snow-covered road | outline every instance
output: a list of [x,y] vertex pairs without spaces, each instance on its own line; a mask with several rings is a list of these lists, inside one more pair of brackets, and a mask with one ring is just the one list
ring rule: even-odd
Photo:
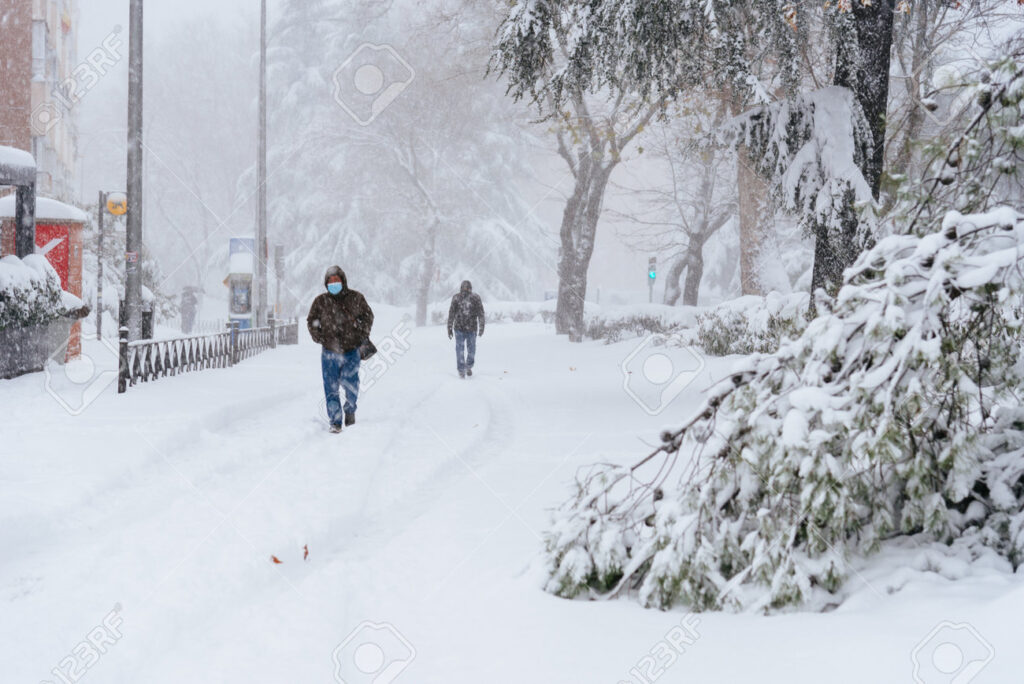
[[[912,682],[912,651],[940,621],[970,621],[996,653],[975,682],[1016,682],[1022,658],[1016,649],[1024,586],[1018,578],[968,567],[957,584],[923,568],[889,572],[902,556],[865,573],[849,602],[830,614],[760,617],[642,610],[632,601],[590,603],[559,600],[539,590],[536,558],[549,509],[562,501],[576,467],[596,460],[628,461],[644,453],[662,425],[679,420],[699,399],[697,389],[724,374],[729,362],[709,359],[699,379],[660,416],[648,416],[624,389],[621,365],[638,343],[571,345],[540,324],[494,325],[481,341],[476,377],[460,381],[442,327],[407,330],[394,312],[383,312],[374,339],[395,333],[401,352],[361,398],[358,425],[339,436],[326,433],[316,347],[309,341],[273,350],[231,369],[195,373],[133,388],[121,397],[108,390],[73,417],[46,391],[43,373],[0,383],[2,470],[0,474],[0,650],[3,682],[75,681],[122,682],[382,682],[609,682],[669,682],[782,681]],[[662,646],[667,634],[680,622],[697,631],[696,641],[670,659]],[[92,341],[86,348],[102,368],[106,350]],[[662,655],[652,670],[642,660],[653,649]]]

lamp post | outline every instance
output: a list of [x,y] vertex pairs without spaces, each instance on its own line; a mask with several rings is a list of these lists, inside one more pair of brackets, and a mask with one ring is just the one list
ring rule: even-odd
[[97,285],[96,308],[96,338],[99,342],[102,338],[103,284],[103,266],[104,218],[106,195],[104,191],[100,190],[97,211],[98,215],[97,220],[98,237],[97,258]]
[[96,328],[97,340],[102,340],[102,321],[103,273],[104,221],[105,211],[119,217],[127,212],[127,198],[125,194],[120,192],[107,192],[100,190],[99,195],[98,211],[97,286],[96,311]]
[[257,231],[256,239],[257,259],[257,277],[256,326],[263,326],[267,320],[268,294],[268,271],[267,262],[268,258],[267,235],[267,153],[267,0],[261,0],[260,66],[258,141],[258,170],[257,174],[258,190]]
[[127,324],[130,340],[140,340],[142,331],[141,310],[142,306],[141,287],[141,265],[139,261],[142,248],[143,167],[143,0],[131,0],[130,10],[129,64],[128,128],[127,153],[127,213],[125,267],[126,280],[125,303],[128,316]]
[[274,310],[274,316],[276,320],[281,314],[281,286],[284,275],[284,261],[283,246],[279,244],[275,246],[275,269],[276,291]]

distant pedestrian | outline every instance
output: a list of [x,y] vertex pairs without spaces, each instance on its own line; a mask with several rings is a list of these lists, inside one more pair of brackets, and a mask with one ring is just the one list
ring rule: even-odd
[[467,280],[462,283],[459,293],[452,297],[447,326],[449,339],[456,338],[457,369],[460,377],[472,376],[472,371],[475,361],[477,335],[483,336],[485,324],[485,313],[480,296],[472,292],[471,282]]
[[[374,316],[372,311],[362,294],[348,288],[347,277],[340,267],[335,265],[327,269],[324,280],[327,291],[316,297],[307,316],[307,325],[311,338],[322,346],[321,360],[323,381],[331,432],[341,432],[343,424],[349,426],[355,423],[359,385],[359,370],[361,362],[360,348],[368,344]],[[340,388],[344,388],[345,400],[343,407],[340,398]]]

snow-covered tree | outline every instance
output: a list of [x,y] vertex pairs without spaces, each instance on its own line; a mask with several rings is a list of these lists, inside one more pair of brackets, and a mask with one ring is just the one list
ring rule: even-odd
[[895,181],[918,175],[928,140],[952,131],[962,130],[968,102],[958,94],[974,75],[973,55],[987,53],[1003,31],[1021,18],[1020,3],[1003,0],[973,0],[966,2],[929,2],[922,0],[898,2],[894,25],[893,71],[887,126],[887,173]]
[[[495,62],[517,97],[528,95],[541,104],[550,97],[555,107],[578,92],[610,90],[636,94],[641,98],[671,97],[698,87],[730,93],[734,114],[740,105],[769,103],[781,96],[791,98],[800,94],[810,46],[827,37],[833,65],[833,83],[853,92],[849,115],[859,120],[858,128],[868,133],[865,153],[856,160],[872,196],[877,199],[882,169],[894,0],[844,0],[834,3],[790,2],[786,0],[758,0],[741,4],[722,0],[673,0],[666,2],[620,0],[598,3],[575,0],[541,2],[515,1],[499,34]],[[820,239],[814,259],[822,262],[815,285],[838,286],[842,269],[851,263],[849,250],[835,250],[836,240]],[[758,206],[748,195],[757,191],[755,183],[741,182],[740,205],[747,224]],[[856,221],[850,192],[833,199],[847,202],[846,221]],[[748,243],[757,241],[748,224],[741,234]],[[746,291],[755,288],[748,273],[744,278]],[[745,252],[757,252],[754,243]]]
[[[251,23],[212,16],[186,21],[171,28],[162,40],[153,43],[148,78],[161,86],[147,91],[146,124],[146,193],[147,249],[159,257],[167,276],[160,289],[175,297],[183,286],[193,286],[218,299],[226,299],[226,289],[222,284],[228,269],[228,242],[230,237],[252,235],[256,193],[255,164],[256,111],[254,101],[258,64],[251,59],[257,34]],[[190,135],[179,135],[186,128]]]
[[[528,90],[555,139],[558,154],[567,164],[573,180],[573,189],[566,201],[559,233],[560,239],[558,270],[559,281],[555,321],[557,334],[568,334],[572,341],[582,341],[584,328],[584,306],[587,290],[587,278],[607,189],[612,174],[622,161],[624,152],[652,118],[663,110],[665,98],[631,97],[620,87],[591,94],[587,88],[564,80],[564,70],[573,68],[575,41],[582,17],[567,6],[564,12],[553,3],[530,3],[529,7],[515,4],[499,32],[498,50],[491,64],[510,78],[509,89],[518,95]],[[529,65],[531,82],[518,80],[519,59],[511,51],[536,49],[531,33],[537,29],[545,33],[540,42],[544,55]],[[533,11],[541,12],[545,18],[539,26],[533,25]]]
[[[464,278],[472,279],[477,290],[496,298],[524,298],[533,294],[538,272],[552,255],[549,241],[514,179],[529,176],[527,136],[497,85],[482,78],[489,49],[487,39],[497,20],[489,4],[436,2],[412,12],[413,3],[340,2],[327,0],[310,9],[305,2],[291,3],[274,30],[270,89],[279,95],[272,106],[271,143],[271,204],[271,227],[291,237],[286,259],[293,279],[303,283],[304,293],[319,290],[324,264],[339,263],[349,272],[351,283],[371,296],[396,304],[415,303],[422,322],[428,301],[453,293]],[[413,75],[399,96],[365,127],[348,116],[335,98],[347,73],[335,73],[363,44],[388,45],[407,63]]]
[[641,201],[639,209],[627,213],[615,212],[628,222],[629,230],[621,236],[626,243],[642,251],[669,255],[669,266],[665,282],[664,304],[674,305],[681,300],[684,305],[696,306],[705,264],[704,247],[720,229],[737,214],[733,167],[735,156],[729,149],[715,144],[711,132],[718,127],[719,108],[702,106],[704,98],[696,96],[673,108],[667,122],[658,122],[649,127],[643,141],[646,158],[657,160],[666,180],[629,191]]
[[816,237],[812,290],[829,286],[841,278],[842,272],[872,240],[876,233],[871,182],[863,173],[864,162],[872,153],[872,133],[851,91],[836,85],[756,108],[731,122],[729,132],[739,131],[739,145],[750,153],[749,159],[762,177],[772,179],[769,187],[781,206],[798,216],[806,232]]
[[[101,257],[104,271],[104,290],[103,309],[116,321],[119,314],[120,300],[125,290],[125,232],[122,218],[116,218],[108,215],[105,221],[103,253]],[[143,296],[148,305],[152,305],[156,322],[164,322],[174,319],[178,314],[177,292],[168,287],[169,278],[161,265],[165,263],[186,264],[190,262],[157,257],[148,244],[144,244],[140,260]],[[96,224],[97,208],[94,203],[85,207],[89,220],[83,236],[83,299],[95,302],[97,275],[97,254],[99,250],[99,242]],[[117,337],[117,328],[104,328],[104,335]]]
[[896,215],[895,232],[861,255],[844,276],[844,287],[804,332],[772,354],[756,356],[711,390],[705,404],[679,428],[663,432],[661,448],[631,466],[599,465],[578,481],[574,496],[560,509],[548,538],[549,590],[564,596],[609,596],[636,589],[643,604],[661,606],[682,602],[696,609],[739,608],[770,609],[817,599],[834,601],[855,557],[872,552],[892,536],[919,534],[925,539],[966,546],[981,544],[994,548],[1015,568],[1024,562],[1024,405],[1019,391],[1024,377],[1024,234],[1019,175],[1024,168],[1024,47],[1017,43],[975,88],[975,116],[958,140],[930,164],[915,199]]
[[621,96],[605,102],[602,98],[589,98],[582,92],[576,92],[570,99],[567,109],[554,109],[551,126],[556,138],[558,152],[569,168],[573,181],[573,190],[566,202],[559,233],[560,241],[558,270],[559,282],[555,321],[556,333],[569,335],[572,341],[581,341],[584,327],[584,303],[586,298],[588,269],[596,242],[598,224],[602,214],[605,195],[612,173],[622,161],[624,151],[662,105],[631,105]]

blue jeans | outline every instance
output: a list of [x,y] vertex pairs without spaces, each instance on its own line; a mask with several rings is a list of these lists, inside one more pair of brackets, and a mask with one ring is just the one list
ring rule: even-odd
[[[332,425],[341,425],[343,421],[342,407],[345,414],[355,414],[357,407],[357,401],[360,381],[359,376],[359,370],[361,361],[358,349],[348,352],[338,353],[323,349],[322,354],[322,373],[328,416]],[[345,398],[344,408],[340,401],[340,388],[344,388]]]
[[477,334],[473,332],[455,330],[457,368],[459,373],[465,373],[466,370],[472,369],[475,361],[476,345]]

